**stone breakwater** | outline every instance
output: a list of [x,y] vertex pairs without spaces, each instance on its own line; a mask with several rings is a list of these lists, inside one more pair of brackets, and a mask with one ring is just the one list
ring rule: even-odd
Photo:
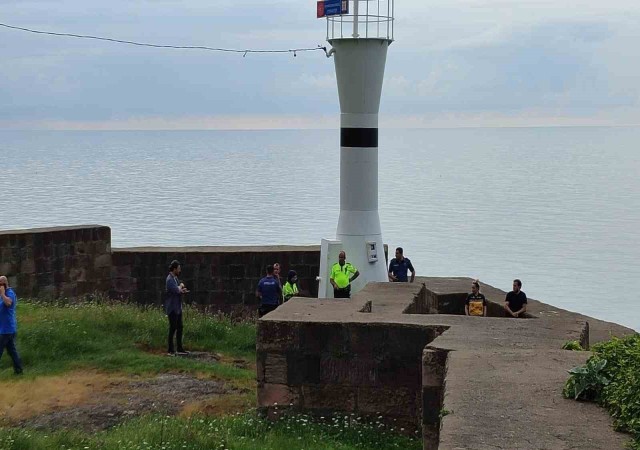
[[5,231],[0,231],[0,273],[8,276],[20,297],[47,299],[79,297],[101,294],[115,299],[128,300],[143,304],[162,304],[165,280],[170,262],[175,258],[183,263],[182,281],[192,290],[185,299],[189,303],[195,303],[228,312],[243,309],[254,309],[257,303],[254,292],[259,279],[263,276],[266,265],[280,262],[284,277],[289,269],[298,271],[300,287],[314,297],[318,294],[315,277],[319,272],[320,246],[189,247],[149,247],[113,249],[111,245],[111,231],[109,227],[98,225],[77,226]]

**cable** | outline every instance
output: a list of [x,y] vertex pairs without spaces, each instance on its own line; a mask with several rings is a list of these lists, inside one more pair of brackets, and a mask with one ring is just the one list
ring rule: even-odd
[[327,54],[326,47],[318,45],[316,48],[302,48],[275,50],[235,49],[209,47],[207,46],[193,46],[165,45],[146,43],[117,39],[88,35],[83,35],[67,33],[60,33],[37,30],[9,25],[0,22],[0,26],[5,28],[39,34],[67,37],[98,40],[138,46],[157,48],[182,49],[190,49],[234,53],[242,53],[243,57],[250,53],[293,53],[294,57],[300,52],[323,50]]

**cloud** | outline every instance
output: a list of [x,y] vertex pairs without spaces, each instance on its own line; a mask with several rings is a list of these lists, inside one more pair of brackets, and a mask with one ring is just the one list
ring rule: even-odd
[[[496,117],[539,123],[544,115],[560,121],[633,122],[640,104],[640,64],[636,56],[640,40],[640,2],[623,0],[598,1],[592,0],[406,0],[396,5],[396,40],[389,51],[381,114],[418,124],[450,123],[453,118],[471,123],[490,123]],[[0,59],[0,127],[19,123],[94,126],[213,126],[233,123],[218,118],[238,117],[239,123],[260,125],[271,122],[263,118],[303,116],[316,125],[320,117],[334,117],[339,112],[333,63],[320,52],[291,55],[234,55],[181,50],[165,50],[124,46],[102,42],[40,36],[0,29]],[[314,3],[294,0],[215,2],[200,0],[130,1],[92,2],[23,1],[3,1],[3,21],[52,31],[85,33],[149,42],[241,48],[287,48],[323,44],[325,23],[314,18]]]

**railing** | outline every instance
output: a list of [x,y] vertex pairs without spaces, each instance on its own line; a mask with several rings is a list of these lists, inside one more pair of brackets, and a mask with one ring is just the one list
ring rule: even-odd
[[343,15],[327,16],[327,40],[336,39],[381,39],[394,40],[394,0],[349,0],[349,13]]

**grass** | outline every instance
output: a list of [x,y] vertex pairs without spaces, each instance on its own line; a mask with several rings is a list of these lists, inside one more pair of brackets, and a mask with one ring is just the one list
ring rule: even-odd
[[[219,364],[208,364],[185,358],[171,358],[164,356],[168,323],[162,310],[117,303],[102,302],[71,304],[67,302],[55,304],[21,300],[18,305],[18,346],[25,368],[25,376],[18,378],[13,375],[10,359],[6,355],[0,362],[0,389],[30,389],[24,385],[46,385],[45,381],[56,384],[61,376],[82,371],[96,371],[114,378],[131,375],[150,375],[169,372],[185,372],[218,378],[243,389],[232,394],[204,401],[211,411],[221,411],[222,416],[206,416],[196,410],[180,416],[145,415],[127,420],[120,425],[98,433],[85,433],[77,430],[41,431],[26,427],[0,427],[0,450],[117,449],[130,450],[155,449],[311,449],[422,449],[421,439],[404,436],[383,424],[381,420],[369,422],[351,415],[316,419],[302,415],[292,415],[275,422],[260,418],[254,408],[247,406],[255,403],[255,372],[253,368],[243,369],[226,362],[235,358],[255,362],[256,326],[250,322],[233,322],[222,316],[208,316],[190,308],[185,309],[185,346],[192,350],[221,353],[223,357]],[[228,414],[242,409],[240,413]]]
[[10,450],[91,449],[150,450],[154,449],[177,450],[234,449],[242,450],[325,449],[389,449],[418,450],[422,448],[421,441],[394,433],[379,422],[365,422],[351,416],[321,420],[302,415],[291,416],[276,422],[265,421],[252,412],[217,418],[200,416],[186,419],[157,416],[148,416],[133,420],[107,431],[88,436],[75,432],[64,432],[48,433],[16,428],[0,433],[0,448]]
[[[165,352],[168,326],[166,317],[160,309],[113,303],[49,304],[22,300],[18,305],[18,333],[17,344],[27,377],[58,374],[75,369],[94,369],[132,374],[151,374],[169,371],[203,372],[227,379],[253,379],[255,375],[252,370],[240,369],[228,364],[208,364],[185,358],[157,357]],[[256,329],[253,323],[233,323],[225,317],[208,317],[189,307],[184,310],[184,344],[189,349],[220,353],[227,356],[255,361],[255,349]],[[6,357],[0,361],[0,380],[13,379],[10,359]]]

